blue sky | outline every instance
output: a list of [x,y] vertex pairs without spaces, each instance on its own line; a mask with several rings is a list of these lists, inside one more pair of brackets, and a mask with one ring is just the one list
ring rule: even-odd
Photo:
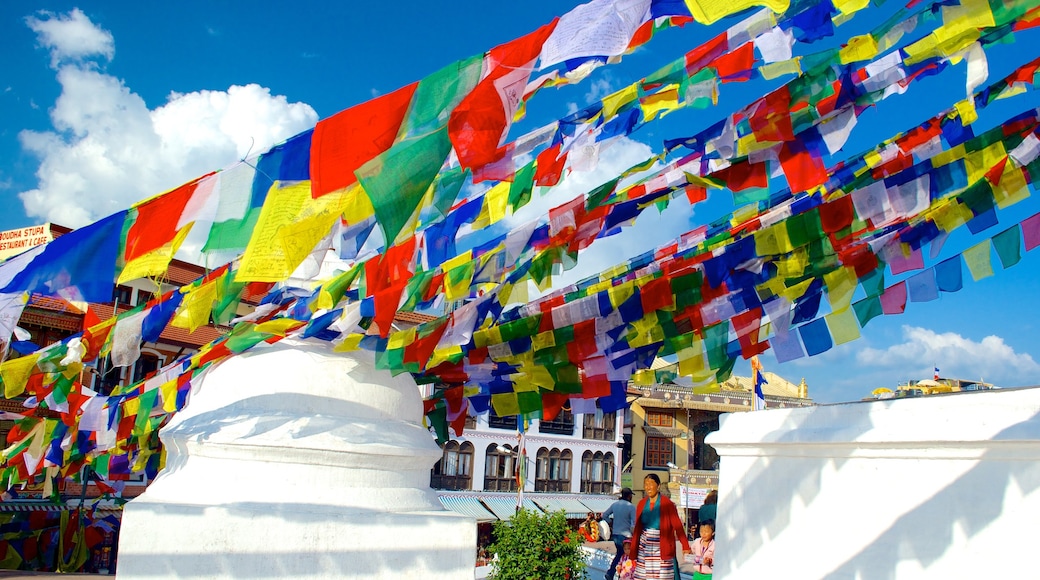
[[[416,80],[457,59],[468,57],[531,31],[574,7],[570,1],[532,1],[520,5],[461,0],[449,4],[412,1],[390,3],[307,3],[302,9],[279,2],[197,2],[126,4],[93,1],[75,2],[0,3],[0,199],[0,230],[49,221],[77,227],[271,145],[343,109]],[[929,303],[910,303],[906,315],[875,318],[863,331],[863,338],[817,356],[780,364],[767,352],[764,366],[796,383],[804,376],[813,397],[824,402],[860,399],[874,389],[930,376],[934,364],[943,376],[986,380],[1005,387],[1040,384],[1040,346],[1032,304],[1040,289],[1038,256],[1033,251],[1014,268],[978,282],[966,280],[964,290]],[[542,125],[656,70],[735,22],[732,18],[709,28],[694,24],[664,32],[616,66],[603,67],[580,85],[539,92],[511,137]],[[574,175],[551,195],[560,202],[660,148],[662,139],[691,135],[778,84],[761,82],[723,85],[718,108],[702,111],[681,111],[653,124],[603,154],[599,173]],[[918,123],[964,97],[965,65],[961,63],[864,113],[844,151],[851,155]],[[627,234],[600,241],[582,257],[582,269],[563,278],[570,281],[674,238],[677,234],[720,217],[733,207],[726,199],[713,199],[694,208],[676,202],[660,217],[649,211]],[[1024,33],[1012,44],[989,51],[990,82],[1035,57],[1036,35]],[[1000,216],[1001,224],[974,238],[961,232],[951,238],[940,260],[1040,210],[1032,198]],[[1039,105],[1033,92],[984,111],[976,126],[977,134],[1015,113]],[[898,8],[894,4],[866,14],[841,27],[835,42],[870,29]],[[747,363],[740,362],[736,372],[748,375]]]

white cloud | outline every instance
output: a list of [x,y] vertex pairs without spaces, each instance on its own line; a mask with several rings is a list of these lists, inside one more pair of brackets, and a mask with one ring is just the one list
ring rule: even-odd
[[[184,94],[171,93],[165,105],[152,109],[120,79],[95,70],[87,62],[61,64],[56,75],[63,91],[50,113],[54,131],[23,131],[20,136],[24,148],[40,158],[37,188],[19,193],[29,217],[77,228],[213,170],[232,164],[249,153],[257,153],[316,124],[318,114],[306,103],[291,103],[283,96],[274,96],[260,85],[232,86],[225,91],[204,90]],[[61,47],[59,55],[80,54],[113,54],[111,34],[94,26],[83,14],[75,10],[68,15],[30,23],[44,45]],[[55,40],[64,29],[52,23],[74,23],[75,37],[94,41]],[[107,44],[95,40],[108,38]]]
[[51,66],[56,68],[60,63],[72,60],[81,60],[88,57],[101,56],[108,60],[114,58],[114,42],[111,33],[94,25],[81,10],[75,8],[64,16],[45,11],[38,12],[39,17],[31,16],[26,18],[26,23],[36,34],[41,45],[51,51]]
[[990,335],[977,342],[953,332],[937,333],[929,329],[905,325],[902,329],[904,341],[883,349],[867,348],[860,350],[856,356],[857,363],[869,367],[903,367],[907,378],[931,378],[933,365],[938,366],[943,377],[966,379],[980,379],[1009,386],[1035,382],[1040,366],[1029,353],[1018,353],[999,336]]
[[585,96],[586,103],[591,104],[602,100],[606,96],[613,93],[614,91],[609,75],[595,80],[589,85],[589,89]]

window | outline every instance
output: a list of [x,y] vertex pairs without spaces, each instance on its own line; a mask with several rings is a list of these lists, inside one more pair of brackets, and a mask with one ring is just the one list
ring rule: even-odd
[[517,426],[517,416],[508,416],[504,417],[498,416],[493,408],[489,411],[488,424],[491,429],[492,428],[516,430]]
[[122,381],[122,368],[113,366],[108,355],[98,361],[95,371],[91,373],[92,377],[91,388],[95,391],[103,395],[109,395]]
[[583,456],[582,463],[581,491],[585,493],[608,494],[612,492],[614,480],[614,454],[587,451]]
[[517,491],[516,468],[516,450],[509,446],[503,446],[503,450],[499,450],[497,444],[492,444],[487,447],[483,491]]
[[473,457],[473,445],[468,442],[460,444],[455,441],[450,441],[444,445],[442,458],[434,467],[431,474],[431,487],[436,489],[459,490],[470,489],[472,461]]
[[558,434],[565,435],[573,435],[574,431],[574,417],[570,410],[561,410],[553,421],[540,421],[538,429],[540,433]]
[[598,411],[594,414],[586,414],[584,417],[584,428],[583,435],[585,439],[592,439],[606,441],[613,441],[615,438],[616,413],[605,413]]
[[570,482],[572,454],[570,450],[565,450],[540,448],[538,452],[536,463],[536,472],[535,491],[564,492],[571,492]]
[[646,437],[645,463],[646,467],[667,467],[668,463],[673,461],[673,444],[672,439],[656,437]]
[[118,285],[113,292],[113,301],[123,306],[130,306],[134,305],[133,301],[134,297],[134,289],[128,286]]
[[647,410],[646,423],[648,425],[660,427],[674,427],[674,415],[670,412]]
[[131,382],[135,383],[144,379],[159,369],[160,365],[160,360],[158,356],[148,353],[142,353],[134,365],[133,377]]

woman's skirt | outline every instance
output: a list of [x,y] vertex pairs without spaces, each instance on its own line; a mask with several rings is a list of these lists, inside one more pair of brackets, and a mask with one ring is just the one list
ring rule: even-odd
[[640,580],[675,580],[674,560],[664,561],[661,556],[661,534],[659,529],[645,529],[639,539],[638,555],[635,568],[635,579]]

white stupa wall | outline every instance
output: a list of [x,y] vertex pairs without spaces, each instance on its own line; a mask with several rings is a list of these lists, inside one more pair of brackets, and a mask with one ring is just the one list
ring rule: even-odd
[[427,430],[421,427],[422,403],[415,384],[407,373],[393,378],[389,372],[374,369],[369,353],[333,353],[326,343],[286,340],[274,345],[261,345],[216,367],[195,384],[188,405],[159,433],[167,450],[166,466],[144,494],[125,505],[120,534],[117,576],[121,578],[473,578],[476,544],[475,520],[444,510],[429,484],[430,470],[442,454]]
[[723,415],[720,430],[706,439],[721,455],[715,577],[726,580],[776,578],[874,579],[879,578],[1033,578],[1037,551],[1034,530],[1040,514],[1040,388],[1029,388]]

